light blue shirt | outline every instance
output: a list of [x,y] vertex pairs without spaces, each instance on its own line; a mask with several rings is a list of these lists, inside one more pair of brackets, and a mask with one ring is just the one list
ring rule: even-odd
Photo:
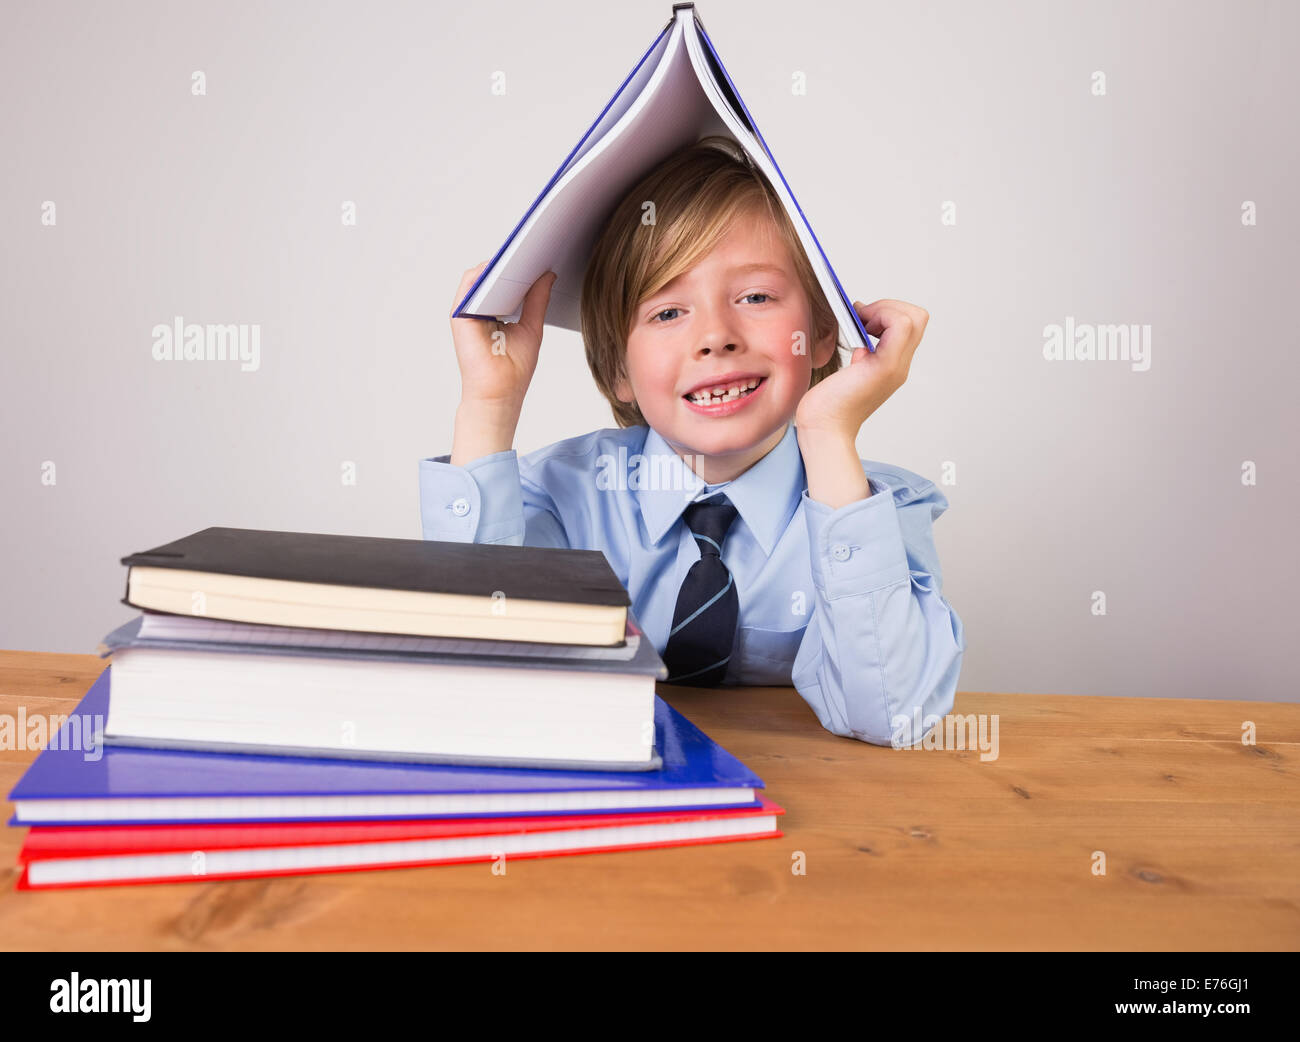
[[721,486],[738,511],[720,555],[734,578],[739,600],[739,623],[724,685],[793,685],[829,732],[879,745],[913,745],[923,737],[911,721],[941,719],[952,710],[965,641],[962,621],[943,597],[932,524],[949,505],[934,483],[902,468],[862,460],[873,495],[835,509],[808,497],[803,461],[793,422],[780,443],[746,472],[719,486],[706,486],[654,429],[644,426],[598,429],[519,457],[513,448],[454,467],[448,454],[419,462],[423,538],[434,540],[596,549],[602,551],[630,596],[633,612],[660,655],[666,646],[681,582],[701,551],[681,516],[688,503]]

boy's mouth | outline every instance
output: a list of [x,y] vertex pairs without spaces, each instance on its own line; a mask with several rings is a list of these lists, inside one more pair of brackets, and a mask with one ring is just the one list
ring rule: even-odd
[[703,415],[715,416],[728,415],[743,407],[745,403],[762,389],[766,382],[766,377],[758,377],[717,388],[714,394],[711,389],[681,396],[693,410]]

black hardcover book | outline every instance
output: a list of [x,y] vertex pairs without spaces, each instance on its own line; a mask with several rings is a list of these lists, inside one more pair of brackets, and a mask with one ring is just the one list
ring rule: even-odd
[[630,598],[600,551],[213,527],[121,560],[129,568],[125,604],[144,609],[254,623],[408,634],[600,645],[622,643]]

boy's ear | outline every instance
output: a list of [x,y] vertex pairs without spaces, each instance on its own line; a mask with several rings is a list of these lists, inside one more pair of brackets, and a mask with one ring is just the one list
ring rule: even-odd
[[619,401],[625,404],[631,404],[635,401],[629,382],[625,376],[621,375],[615,380],[615,394]]
[[836,339],[838,330],[833,328],[822,341],[815,346],[812,357],[813,369],[819,369],[829,363],[833,353],[836,349]]

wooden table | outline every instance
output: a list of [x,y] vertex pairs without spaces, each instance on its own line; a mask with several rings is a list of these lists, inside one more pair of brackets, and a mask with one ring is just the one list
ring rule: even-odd
[[[786,808],[783,838],[686,848],[511,861],[504,876],[481,864],[253,880],[24,892],[14,890],[16,855],[26,830],[8,827],[0,835],[0,948],[21,950],[336,949],[987,949],[1280,950],[1300,948],[1300,788],[1297,784],[1300,706],[1287,704],[980,693],[959,693],[956,713],[998,715],[998,758],[983,761],[978,750],[896,751],[830,735],[792,688],[701,690],[663,686],[664,697],[765,779],[769,795]],[[69,713],[105,664],[95,656],[0,652],[0,713]],[[0,752],[0,783],[7,794],[35,754],[7,749]],[[1242,745],[1243,720],[1254,721],[1258,744]],[[1094,873],[1097,851],[1105,852],[1106,873]],[[807,874],[792,872],[801,851]]]

